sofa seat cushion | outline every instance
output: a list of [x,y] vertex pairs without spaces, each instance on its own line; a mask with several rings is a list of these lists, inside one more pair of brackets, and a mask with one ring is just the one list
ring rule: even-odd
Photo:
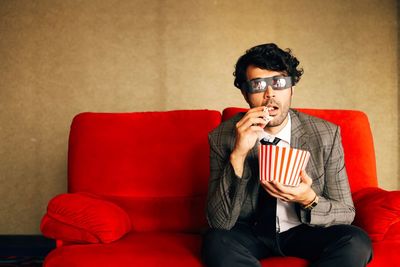
[[131,232],[119,240],[108,244],[96,244],[76,245],[62,246],[52,251],[46,258],[44,265],[46,267],[83,267],[120,266],[134,266],[138,267],[143,266],[194,266],[202,266],[200,260],[200,254],[201,236],[193,234],[167,233],[133,233]]
[[[130,266],[141,267],[166,266],[192,266],[190,267],[202,266],[200,259],[201,236],[193,234],[165,233],[133,233],[131,232],[119,240],[108,244],[93,244],[62,246],[52,251],[46,258],[44,267],[101,267],[105,266],[110,267]],[[395,259],[400,247],[400,241],[391,241],[373,242],[374,259],[367,267],[391,266],[393,258]],[[263,267],[305,267],[309,265],[307,261],[299,258],[291,257],[274,257],[260,261]]]
[[[46,258],[44,267],[72,267],[131,266],[141,267],[164,266],[172,266],[176,267],[183,266],[189,266],[193,267],[198,266],[203,266],[200,259],[201,236],[194,234],[172,233],[135,233],[131,232],[119,240],[108,244],[101,244],[71,245],[59,247],[51,252]],[[279,257],[275,257],[262,261],[262,266],[275,267],[303,267],[307,266],[307,261],[298,258],[290,257],[285,258]]]

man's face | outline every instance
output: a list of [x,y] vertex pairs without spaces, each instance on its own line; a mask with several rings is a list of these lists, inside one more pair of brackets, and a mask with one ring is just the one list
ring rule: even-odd
[[[269,128],[274,127],[279,128],[279,130],[285,126],[288,119],[287,117],[289,109],[291,104],[292,92],[292,88],[289,88],[281,90],[275,90],[269,85],[268,88],[265,92],[255,93],[249,93],[243,90],[242,89],[242,93],[249,104],[251,108],[262,106],[272,107],[274,109],[268,112],[274,119],[268,123],[266,127]],[[282,75],[284,74],[280,72],[267,70],[263,69],[250,65],[247,69],[246,73],[247,77],[247,80],[250,80],[258,78],[264,78]]]

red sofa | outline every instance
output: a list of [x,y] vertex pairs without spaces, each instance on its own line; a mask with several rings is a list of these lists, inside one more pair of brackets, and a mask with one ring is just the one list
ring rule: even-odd
[[[68,157],[68,193],[59,195],[50,200],[47,211],[41,222],[41,230],[44,235],[57,240],[57,248],[47,255],[44,267],[155,266],[202,266],[199,256],[202,232],[206,229],[205,206],[209,172],[208,156],[209,152],[207,134],[223,120],[244,109],[228,108],[221,112],[208,110],[186,110],[161,112],[111,113],[81,113],[74,118],[71,126]],[[333,122],[341,126],[346,165],[356,209],[355,224],[365,229],[373,240],[374,258],[369,266],[392,266],[400,260],[400,191],[386,191],[378,188],[373,141],[367,117],[364,113],[357,111],[300,109],[305,112]],[[307,266],[307,262],[301,259],[276,257],[262,261],[262,265],[270,267]]]

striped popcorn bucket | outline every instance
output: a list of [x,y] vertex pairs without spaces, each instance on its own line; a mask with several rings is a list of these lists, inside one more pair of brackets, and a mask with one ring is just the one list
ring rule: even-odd
[[305,169],[306,166],[310,157],[310,153],[308,151],[287,147],[281,147],[273,145],[259,145],[259,161],[260,181],[273,181],[275,180],[285,185],[290,186],[298,186],[301,180],[300,175],[300,171]]

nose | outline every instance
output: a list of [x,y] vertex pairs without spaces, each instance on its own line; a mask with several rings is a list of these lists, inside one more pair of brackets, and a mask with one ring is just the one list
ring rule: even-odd
[[264,99],[269,99],[275,97],[275,92],[273,88],[269,85],[267,88],[267,89],[264,94]]

